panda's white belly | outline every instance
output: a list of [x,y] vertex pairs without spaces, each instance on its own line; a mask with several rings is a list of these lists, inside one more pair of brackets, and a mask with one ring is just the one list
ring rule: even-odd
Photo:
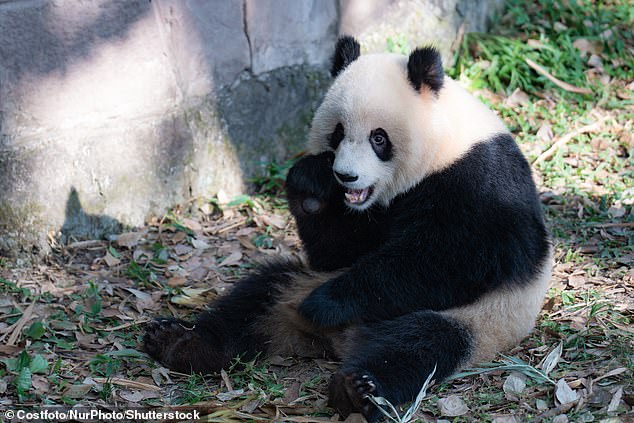
[[473,304],[440,312],[461,322],[471,329],[473,336],[474,348],[473,353],[467,365],[490,360],[499,352],[515,346],[531,332],[541,309],[544,297],[550,282],[552,270],[552,251],[545,260],[541,271],[535,279],[521,287],[507,288],[487,294]]

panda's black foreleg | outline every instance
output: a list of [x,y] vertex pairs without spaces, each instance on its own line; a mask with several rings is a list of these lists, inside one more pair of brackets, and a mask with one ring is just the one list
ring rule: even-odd
[[345,417],[352,412],[360,412],[370,421],[375,421],[383,415],[370,400],[369,395],[385,398],[395,406],[414,399],[432,370],[436,367],[433,380],[440,381],[449,376],[468,360],[473,348],[471,332],[459,322],[431,311],[419,311],[395,319],[362,325],[353,331],[351,344],[355,346],[345,355],[342,365],[332,378],[330,384],[329,405]]
[[202,313],[192,322],[169,318],[159,318],[148,324],[143,340],[145,352],[170,369],[182,372],[211,373],[227,367],[236,356],[241,356],[245,359],[253,358],[256,354],[265,350],[268,337],[257,329],[257,325],[267,314],[282,290],[299,274],[304,272],[299,265],[292,263],[276,263],[262,267],[249,276],[239,281],[229,293],[219,298],[211,304],[210,310]]
[[334,270],[352,265],[361,256],[376,249],[384,241],[385,231],[382,221],[385,217],[382,211],[352,212],[344,203],[344,190],[336,181],[331,167],[335,156],[331,151],[316,155],[305,156],[290,169],[286,181],[286,190],[290,210],[296,221],[300,237],[312,268],[316,270]]

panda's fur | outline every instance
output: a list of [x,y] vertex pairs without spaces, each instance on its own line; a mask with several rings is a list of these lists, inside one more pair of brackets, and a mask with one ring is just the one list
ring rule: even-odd
[[254,357],[258,352],[338,357],[343,363],[330,382],[329,404],[342,415],[357,411],[374,421],[380,416],[367,395],[383,396],[394,404],[412,400],[433,368],[438,381],[464,366],[493,357],[498,352],[517,344],[532,329],[550,278],[550,244],[528,164],[499,118],[444,74],[438,53],[432,48],[417,49],[408,57],[391,54],[360,55],[358,42],[346,36],[337,43],[332,72],[335,79],[313,121],[307,153],[290,171],[287,180],[288,200],[311,266],[282,262],[264,266],[240,282],[193,323],[172,319],[158,319],[149,325],[144,340],[146,351],[165,365],[179,371],[214,372],[227,367],[235,356]]

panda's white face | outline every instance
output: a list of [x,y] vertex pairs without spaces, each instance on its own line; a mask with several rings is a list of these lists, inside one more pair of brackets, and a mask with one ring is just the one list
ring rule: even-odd
[[[335,80],[315,116],[309,140],[309,151],[314,154],[329,150],[335,152],[333,171],[338,182],[346,189],[345,200],[349,207],[356,210],[364,210],[376,203],[387,205],[398,194],[404,192],[424,177],[428,158],[433,156],[433,146],[423,141],[430,136],[428,129],[420,131],[421,117],[430,100],[424,98],[412,88],[407,79],[407,57],[393,54],[363,55],[347,67]],[[427,110],[428,118],[433,114],[433,110]]]
[[[338,124],[335,131],[331,136],[331,143],[335,151],[335,160],[333,164],[333,169],[335,177],[342,186],[346,189],[345,200],[349,207],[360,210],[365,209],[380,197],[387,183],[391,179],[394,170],[390,161],[391,142],[386,132],[381,128],[377,128],[369,133],[362,128],[350,127],[350,135],[346,135],[344,125]],[[338,137],[343,132],[343,137],[336,146],[332,135]]]
[[315,114],[308,142],[308,151],[311,155],[334,150],[335,158],[333,166],[335,177],[346,190],[346,203],[351,209],[364,210],[375,204],[386,206],[398,195],[408,191],[431,173],[442,169],[459,159],[475,143],[485,141],[493,135],[507,131],[503,123],[497,116],[448,77],[444,77],[439,57],[425,50],[415,50],[409,57],[393,54],[352,54],[350,42],[340,51],[339,61],[349,61],[336,77],[322,104]]

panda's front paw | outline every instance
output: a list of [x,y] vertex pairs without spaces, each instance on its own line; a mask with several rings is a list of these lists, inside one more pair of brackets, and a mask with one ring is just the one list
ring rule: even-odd
[[[334,289],[331,282],[328,282],[313,291],[300,305],[298,309],[299,313],[318,327],[326,328],[330,328],[347,325],[355,321],[357,317],[352,301],[353,298],[346,296],[342,297],[333,295]],[[344,300],[339,300],[336,298],[343,298]]]
[[318,155],[313,155],[307,156],[298,161],[289,171],[286,182],[286,189],[292,212],[296,215],[298,213],[315,214],[321,212],[328,204],[336,190],[337,185],[332,172],[332,164],[334,160],[334,154],[331,152],[325,152]]

